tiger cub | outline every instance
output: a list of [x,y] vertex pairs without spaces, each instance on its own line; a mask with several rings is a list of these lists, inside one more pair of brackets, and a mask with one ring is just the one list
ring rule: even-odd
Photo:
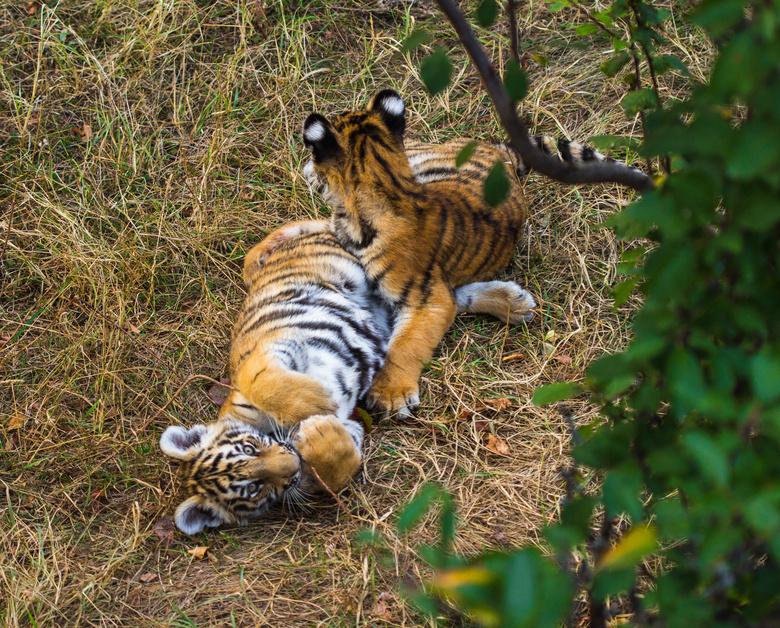
[[[342,489],[359,468],[362,460],[363,425],[352,417],[357,401],[364,396],[384,360],[394,320],[391,311],[373,287],[357,258],[343,249],[333,234],[327,231],[307,232],[289,227],[273,233],[250,250],[243,269],[248,293],[234,327],[230,353],[231,392],[213,423],[185,428],[171,425],[159,440],[163,452],[179,461],[183,488],[188,497],[175,511],[175,524],[188,535],[225,523],[246,523],[280,501],[298,502],[323,489],[311,468],[333,492]],[[468,285],[458,290],[458,306],[462,311],[481,312],[487,302],[500,311],[510,310],[520,289],[512,281]]]
[[[391,312],[372,287],[356,257],[344,250],[330,232],[302,234],[279,243],[272,234],[253,248],[245,259],[244,276],[249,292],[234,326],[230,354],[231,390],[214,423],[186,428],[171,425],[163,434],[159,443],[164,453],[179,460],[183,489],[190,496],[175,510],[177,528],[190,535],[223,523],[243,523],[264,513],[279,500],[297,501],[321,489],[310,468],[335,492],[344,487],[360,466],[364,426],[351,417],[357,401],[366,393],[385,356],[391,330]],[[269,251],[268,240],[276,242],[273,252]]]
[[[423,151],[409,158],[404,148],[405,106],[401,97],[391,89],[377,92],[366,109],[339,114],[330,120],[315,112],[305,120],[303,135],[305,146],[312,151],[312,163],[307,172],[309,180],[316,180],[334,209],[328,226],[344,247],[358,258],[384,298],[392,305],[397,317],[384,366],[377,375],[367,398],[369,406],[379,411],[406,414],[419,404],[418,380],[423,367],[457,313],[456,289],[492,278],[511,260],[526,217],[526,206],[510,155],[499,147],[479,145],[464,168],[455,171],[452,163],[441,164],[441,168],[425,167],[429,176],[414,177],[415,159],[430,160]],[[504,162],[510,186],[506,199],[493,209],[483,199],[483,180],[495,162]],[[491,313],[512,323],[531,319],[535,300],[521,288],[511,308]],[[301,229],[324,228],[323,223],[306,223]]]

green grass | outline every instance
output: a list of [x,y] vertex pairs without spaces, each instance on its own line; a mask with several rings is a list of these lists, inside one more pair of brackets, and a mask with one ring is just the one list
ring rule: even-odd
[[[162,544],[153,528],[178,505],[175,470],[156,445],[167,424],[212,421],[217,413],[199,382],[188,386],[163,415],[151,420],[189,375],[225,376],[231,325],[243,297],[241,269],[244,254],[268,232],[293,219],[327,216],[328,208],[311,196],[303,179],[302,119],[314,108],[327,114],[362,105],[380,88],[393,86],[407,98],[409,132],[434,141],[464,136],[503,141],[488,101],[445,21],[429,3],[290,3],[242,1],[71,0],[27,11],[23,2],[0,7],[0,382],[0,624],[7,626],[271,626],[431,625],[402,601],[400,581],[419,581],[423,575],[408,548],[433,539],[432,518],[408,539],[394,534],[393,518],[422,483],[436,479],[456,494],[462,522],[456,546],[466,553],[497,546],[496,529],[512,544],[540,543],[539,529],[556,510],[563,486],[557,468],[566,463],[569,434],[559,411],[532,407],[530,397],[538,385],[580,377],[590,360],[625,343],[636,298],[614,312],[610,291],[623,245],[597,226],[631,196],[615,186],[571,189],[532,175],[525,185],[532,217],[508,275],[528,287],[540,303],[539,315],[529,326],[507,329],[493,320],[459,318],[422,380],[423,408],[416,424],[377,424],[367,441],[365,473],[343,495],[349,516],[325,500],[304,516],[277,510],[248,528],[225,528],[192,539],[177,533],[170,548]],[[624,119],[617,103],[624,87],[596,75],[602,52],[597,46],[580,48],[564,25],[573,15],[551,14],[539,2],[521,10],[520,23],[528,49],[549,58],[549,66],[529,65],[531,90],[522,110],[537,130],[582,139],[599,134],[636,134],[636,122]],[[421,24],[454,53],[455,83],[433,98],[420,87],[418,64],[425,50],[403,57],[397,53],[404,36]],[[706,51],[692,33],[669,33],[670,40],[697,74],[706,66]],[[472,423],[479,418],[490,419],[511,450],[507,457],[492,453]],[[388,536],[390,563],[352,540],[367,527]],[[507,59],[504,25],[479,35],[500,65]],[[510,397],[512,407],[459,419],[460,411],[496,397]],[[550,329],[557,333],[556,353],[572,357],[570,365],[544,356],[542,342]],[[577,422],[590,422],[594,409],[579,400],[568,405]],[[198,544],[212,547],[202,561],[185,552]],[[678,89],[672,76],[662,89]]]

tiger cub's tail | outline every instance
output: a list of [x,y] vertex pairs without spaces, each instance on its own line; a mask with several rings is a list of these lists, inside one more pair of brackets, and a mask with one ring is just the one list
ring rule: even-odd
[[[555,157],[568,164],[574,165],[597,162],[606,163],[617,163],[633,170],[639,171],[638,169],[623,162],[616,160],[580,143],[561,138],[556,141],[549,136],[535,135],[530,137],[533,144],[540,150],[546,154]],[[524,163],[518,151],[510,143],[506,143],[501,146],[509,153],[518,176],[524,177],[533,170]]]

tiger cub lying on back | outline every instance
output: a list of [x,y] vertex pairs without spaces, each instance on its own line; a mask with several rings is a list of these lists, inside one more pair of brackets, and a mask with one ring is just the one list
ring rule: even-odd
[[163,452],[181,461],[180,473],[187,498],[176,510],[175,523],[187,535],[224,523],[246,523],[248,519],[262,515],[281,498],[296,501],[322,489],[309,470],[310,464],[333,491],[343,488],[361,465],[363,425],[351,418],[357,400],[364,395],[384,359],[391,328],[390,311],[374,291],[357,259],[343,249],[331,233],[323,232],[296,236],[269,252],[266,239],[251,250],[245,259],[244,278],[249,291],[233,330],[230,357],[231,392],[213,423],[186,428],[171,425],[162,435],[160,443]]
[[[380,411],[407,414],[419,404],[418,381],[424,361],[428,360],[457,313],[456,289],[494,277],[511,259],[526,216],[526,206],[510,155],[500,147],[480,145],[464,168],[456,170],[453,162],[436,164],[436,154],[409,143],[404,148],[405,106],[397,92],[384,90],[375,95],[366,109],[339,114],[330,120],[314,112],[304,123],[304,143],[312,152],[312,161],[304,173],[334,207],[329,223],[314,221],[290,224],[288,234],[327,228],[336,234],[341,244],[358,258],[386,301],[392,305],[397,316],[385,364],[375,379],[367,399],[370,407]],[[511,307],[495,308],[485,288],[481,290],[478,311],[490,313],[513,324],[533,317],[534,299],[518,286]],[[483,199],[483,181],[494,163],[505,161],[510,187],[506,200],[493,209]]]
[[[213,423],[185,428],[171,425],[162,435],[160,443],[163,452],[179,460],[183,487],[188,497],[176,510],[175,523],[187,535],[224,523],[245,523],[251,518],[260,516],[279,500],[297,501],[323,489],[311,471],[312,467],[333,492],[342,489],[360,467],[364,426],[351,418],[357,401],[366,393],[385,356],[393,322],[391,312],[367,278],[356,257],[344,250],[329,231],[294,235],[289,231],[272,233],[248,253],[243,275],[249,291],[234,327],[230,355],[231,392]],[[458,292],[459,306],[465,311],[478,311],[482,298],[505,299],[497,307],[506,311],[519,287],[509,281],[465,287]]]

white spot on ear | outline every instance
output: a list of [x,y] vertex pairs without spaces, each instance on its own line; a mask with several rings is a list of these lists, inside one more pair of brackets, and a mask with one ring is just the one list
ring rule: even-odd
[[222,516],[204,503],[203,498],[197,496],[193,496],[188,499],[177,508],[174,518],[177,527],[183,532],[188,535],[194,535],[199,533],[206,527],[216,527],[225,522]]
[[385,98],[382,102],[382,107],[389,113],[396,116],[402,115],[404,113],[405,107],[404,103],[402,99],[396,96],[390,96]]
[[320,121],[315,121],[306,128],[304,132],[304,137],[307,142],[313,143],[322,140],[325,136],[326,131],[324,126]]

